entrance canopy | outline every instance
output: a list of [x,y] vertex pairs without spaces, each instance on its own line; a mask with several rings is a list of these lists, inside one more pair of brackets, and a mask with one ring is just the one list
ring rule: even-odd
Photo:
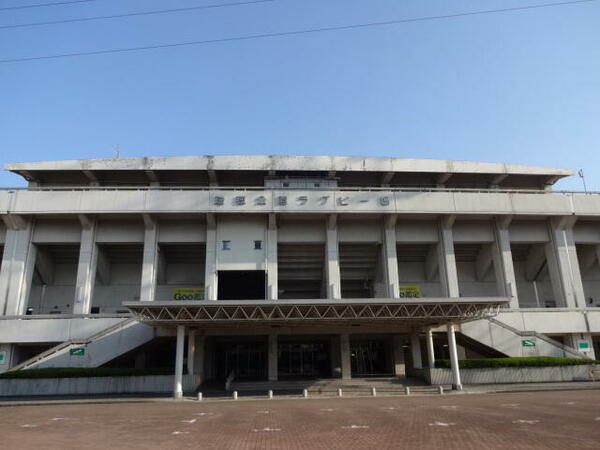
[[331,323],[341,325],[362,324],[395,324],[413,328],[435,326],[450,322],[456,323],[491,317],[497,315],[501,307],[509,304],[509,297],[465,297],[463,298],[373,299],[354,299],[332,300],[328,299],[302,300],[173,301],[159,302],[127,302],[123,303],[136,317],[139,321],[154,325],[191,325],[214,326],[273,324],[289,326],[323,325]]

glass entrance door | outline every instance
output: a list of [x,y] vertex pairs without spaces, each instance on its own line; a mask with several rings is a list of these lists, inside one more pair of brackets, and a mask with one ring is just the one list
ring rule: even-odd
[[351,370],[353,376],[365,376],[386,375],[390,374],[386,359],[386,350],[384,341],[358,341],[356,342],[351,342]]
[[226,378],[233,370],[236,379],[262,379],[267,377],[267,362],[266,345],[262,343],[251,342],[249,343],[222,343],[219,353],[223,356],[220,358],[220,378]]
[[280,343],[278,349],[278,373],[280,378],[316,378],[329,376],[330,372],[330,364],[328,344],[321,342],[319,343]]

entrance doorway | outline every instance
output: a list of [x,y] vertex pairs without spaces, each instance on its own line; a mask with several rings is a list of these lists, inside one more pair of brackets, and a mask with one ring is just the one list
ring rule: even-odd
[[329,377],[331,372],[331,368],[329,346],[328,342],[298,342],[296,343],[280,343],[278,347],[278,376],[281,378],[317,378]]
[[242,343],[236,342],[223,342],[217,344],[216,352],[217,358],[217,379],[226,379],[233,371],[236,379],[255,380],[266,379],[267,375],[267,360],[266,343],[262,342],[246,342]]
[[256,270],[244,271],[232,270],[234,271],[218,271],[218,300],[264,300],[266,297],[266,276],[265,271]]
[[389,362],[390,347],[388,342],[381,340],[365,340],[363,341],[351,342],[351,368],[352,376],[374,376],[391,375],[391,368]]

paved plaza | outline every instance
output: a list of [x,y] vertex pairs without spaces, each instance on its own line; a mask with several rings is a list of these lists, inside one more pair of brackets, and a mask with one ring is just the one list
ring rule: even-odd
[[551,449],[600,448],[600,390],[577,391],[397,397],[219,401],[195,402],[154,401],[55,403],[34,402],[27,406],[0,406],[0,431],[3,449],[18,449],[164,448],[237,449],[413,449],[417,448],[446,449]]

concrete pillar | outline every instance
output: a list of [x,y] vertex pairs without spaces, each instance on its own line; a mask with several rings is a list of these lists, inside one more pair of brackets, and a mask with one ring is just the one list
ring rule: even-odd
[[270,334],[268,337],[268,381],[278,381],[278,335],[274,334]]
[[494,227],[495,238],[495,242],[493,254],[493,262],[498,288],[498,295],[510,297],[510,308],[517,309],[519,305],[517,288],[512,255],[509,232],[510,217],[500,217],[496,219]]
[[206,245],[205,278],[205,300],[217,300],[218,292],[217,256],[217,220],[215,215],[208,213],[207,218]]
[[337,216],[333,214],[328,216],[327,222],[326,239],[326,270],[327,292],[327,299],[341,299],[341,280],[339,262],[339,251],[337,225]]
[[82,221],[81,239],[78,264],[73,314],[90,314],[96,277],[98,258],[98,252],[97,245],[95,241],[96,229],[96,221],[87,219]]
[[183,394],[183,369],[184,351],[185,331],[185,327],[182,325],[178,325],[176,331],[176,355],[175,362],[174,385],[174,398],[178,399],[182,398]]
[[447,332],[451,366],[453,377],[453,389],[458,390],[462,390],[462,386],[457,352],[457,348],[455,336],[455,331],[454,324],[450,323],[447,326]]
[[155,299],[159,259],[158,238],[158,224],[156,219],[144,214],[145,230],[143,256],[140,301],[154,301]]
[[276,300],[278,297],[278,255],[277,251],[278,247],[277,227],[275,214],[268,214],[268,223],[266,245],[266,262],[267,284],[267,300]]
[[337,378],[341,378],[342,374],[341,362],[340,343],[340,337],[336,335],[331,336],[330,343],[330,353],[331,369],[331,373],[332,377]]
[[342,379],[351,379],[351,357],[350,342],[350,338],[349,334],[340,334],[340,349],[341,367]]
[[426,334],[426,340],[428,360],[428,367],[431,368],[435,368],[435,354],[434,347],[433,334],[431,329],[427,329]]
[[4,252],[0,277],[0,313],[3,309],[5,315],[23,315],[27,306],[28,297],[30,292],[36,257],[36,247],[31,242],[33,224],[26,220],[15,217],[10,220],[4,219],[7,226],[6,237],[6,243]]
[[13,354],[15,350],[15,346],[12,344],[0,344],[0,373],[4,372],[14,365],[13,362]]
[[399,277],[397,255],[396,247],[397,243],[396,236],[396,225],[397,215],[393,214],[385,217],[384,222],[384,245],[383,249],[384,259],[385,278],[387,287],[387,293],[389,298],[399,298]]
[[204,335],[195,334],[194,356],[193,369],[193,373],[201,376],[203,382],[205,378],[205,341],[206,339]]
[[439,259],[439,271],[443,294],[447,297],[458,298],[460,295],[457,270],[455,258],[452,227],[454,222],[454,216],[445,216],[440,220],[439,229],[439,241],[438,245]]
[[195,372],[195,361],[196,345],[195,330],[190,329],[188,333],[187,360],[187,374],[192,376]]
[[573,228],[576,218],[570,217],[560,217],[554,218],[549,221],[549,227],[550,241],[545,247],[547,262],[552,285],[557,305],[572,308],[585,308],[585,297],[573,233]]
[[412,333],[410,336],[410,344],[413,368],[417,369],[421,369],[423,367],[422,363],[421,350],[419,335],[418,333]]
[[403,336],[399,335],[394,335],[393,338],[394,374],[397,376],[405,376],[406,372],[404,356],[404,340]]

